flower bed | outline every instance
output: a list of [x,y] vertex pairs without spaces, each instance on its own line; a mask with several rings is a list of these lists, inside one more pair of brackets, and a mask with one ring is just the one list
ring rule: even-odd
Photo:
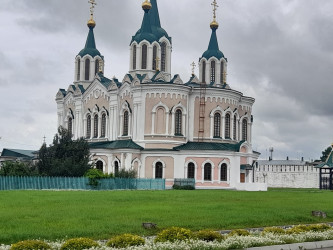
[[[333,228],[329,226],[317,225],[306,226],[302,225],[303,226],[295,226],[294,228],[285,230],[285,234],[280,230],[272,228],[268,228],[262,232],[256,231],[257,232],[252,232],[248,235],[233,233],[224,236],[220,239],[211,241],[203,240],[199,240],[196,233],[190,234],[186,233],[192,237],[187,237],[183,240],[175,239],[177,240],[157,241],[155,237],[147,238],[139,244],[135,244],[130,247],[121,249],[142,250],[149,250],[158,249],[162,250],[181,249],[189,250],[234,249],[238,249],[263,246],[287,244],[328,240],[333,240]],[[118,249],[113,247],[108,247],[107,241],[96,241],[98,246],[90,249],[105,250]],[[46,242],[52,249],[57,250],[61,249],[65,242]],[[12,246],[1,245],[0,250],[10,250]],[[166,229],[159,234],[163,235],[170,229]],[[183,231],[180,228],[173,228],[173,232],[174,230]],[[123,241],[129,237],[123,237]],[[133,237],[131,237],[131,242],[133,241]]]

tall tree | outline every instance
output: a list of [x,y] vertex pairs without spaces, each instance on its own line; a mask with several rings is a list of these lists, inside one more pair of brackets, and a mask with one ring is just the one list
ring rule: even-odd
[[327,148],[323,151],[322,150],[322,155],[320,159],[320,160],[324,162],[328,159],[327,158],[331,152],[332,151],[332,147],[331,146]]
[[89,156],[90,155],[88,142],[81,138],[76,140],[72,140],[72,136],[69,131],[62,127],[59,127],[58,132],[53,139],[53,143],[49,148],[44,144],[41,148],[39,152],[39,156],[38,169],[40,174],[50,176],[58,176],[79,177],[84,175],[86,171],[91,168]]
[[0,176],[34,176],[38,175],[38,173],[36,167],[30,163],[20,162],[6,161],[8,162],[4,162],[0,169]]

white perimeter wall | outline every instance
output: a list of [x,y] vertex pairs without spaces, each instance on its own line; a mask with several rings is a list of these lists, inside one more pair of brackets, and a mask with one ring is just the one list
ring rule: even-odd
[[255,168],[255,182],[263,183],[267,183],[268,187],[298,188],[319,188],[319,169],[315,168],[312,166],[303,165],[305,166],[288,166],[282,165],[284,166],[278,165],[274,166],[270,165],[262,165]]

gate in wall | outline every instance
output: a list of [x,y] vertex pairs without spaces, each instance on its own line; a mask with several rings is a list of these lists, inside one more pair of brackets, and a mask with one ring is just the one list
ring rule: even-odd
[[320,189],[329,190],[333,190],[333,169],[331,168],[320,168]]

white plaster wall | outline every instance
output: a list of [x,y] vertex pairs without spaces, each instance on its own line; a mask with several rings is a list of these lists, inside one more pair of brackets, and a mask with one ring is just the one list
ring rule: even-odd
[[[275,166],[271,167],[272,171],[263,171],[262,165],[260,168],[256,169],[255,174],[255,181],[262,183],[267,183],[268,187],[272,187],[295,188],[319,188],[319,170],[312,167],[308,168],[305,165],[303,172],[303,166],[299,167],[300,171],[290,171],[288,170],[294,168],[294,166]],[[298,166],[297,165],[296,170],[297,170]]]

